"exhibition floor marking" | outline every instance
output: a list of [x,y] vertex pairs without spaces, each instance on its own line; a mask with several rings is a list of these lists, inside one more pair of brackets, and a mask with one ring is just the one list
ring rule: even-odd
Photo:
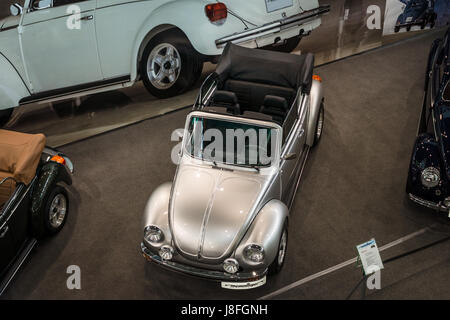
[[[319,278],[325,275],[329,274],[352,264],[356,264],[357,261],[357,257],[354,258],[324,270],[300,280],[293,283],[273,292],[262,297],[258,298],[258,300],[270,299],[286,292],[292,289],[300,286],[311,281]],[[432,229],[435,225],[430,226],[417,231],[385,245],[379,248],[380,253],[381,252],[405,242],[418,236],[419,236]]]

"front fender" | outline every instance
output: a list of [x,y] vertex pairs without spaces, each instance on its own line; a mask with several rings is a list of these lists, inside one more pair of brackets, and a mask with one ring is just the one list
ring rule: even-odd
[[[253,222],[240,244],[237,248],[235,253],[235,257],[243,268],[251,268],[264,266],[267,267],[273,262],[277,254],[279,243],[283,230],[284,224],[289,215],[289,210],[285,204],[278,200],[271,200],[263,207]],[[244,249],[251,244],[256,244],[263,247],[265,251],[265,261],[261,264],[257,264],[250,262],[244,258]]]
[[307,127],[307,140],[306,142],[308,146],[312,147],[314,143],[314,138],[316,129],[316,125],[319,114],[320,108],[323,101],[323,90],[322,83],[317,80],[313,80],[311,89],[310,93],[309,114],[308,122]]
[[144,232],[145,228],[152,225],[156,226],[162,230],[164,234],[164,241],[159,245],[161,246],[166,244],[170,246],[172,239],[168,218],[169,206],[172,184],[170,181],[159,186],[152,194],[149,199],[145,208],[142,224],[142,232]]
[[42,223],[42,219],[46,198],[56,185],[58,182],[63,181],[70,185],[72,183],[72,179],[63,165],[55,162],[49,162],[44,164],[38,174],[38,179],[33,187],[31,207],[31,221],[33,232],[36,237],[40,237],[45,233]]
[[12,64],[0,53],[0,110],[6,109],[18,106],[21,99],[30,95],[30,94],[24,83],[22,79]]
[[185,0],[183,1],[174,1],[168,2],[155,9],[143,23],[138,34],[135,39],[135,44],[132,57],[135,59],[132,62],[132,80],[137,76],[137,67],[136,63],[139,59],[140,52],[142,51],[142,43],[146,44],[151,38],[159,33],[159,30],[164,31],[171,27],[179,28],[185,34],[196,51],[204,55],[221,55],[223,48],[218,48],[215,44],[215,40],[233,33],[243,31],[244,27],[241,21],[230,14],[223,25],[215,25],[210,22],[205,14],[205,6],[209,2],[201,0]]
[[[448,189],[446,175],[442,161],[441,155],[439,150],[439,146],[432,135],[425,133],[427,134],[422,134],[417,137],[413,150],[408,176],[407,189],[407,193],[411,193],[417,196],[430,201],[437,202],[441,201],[448,193]],[[434,188],[427,188],[422,185],[421,180],[421,172],[428,167],[436,167],[440,172],[441,180],[438,186]]]

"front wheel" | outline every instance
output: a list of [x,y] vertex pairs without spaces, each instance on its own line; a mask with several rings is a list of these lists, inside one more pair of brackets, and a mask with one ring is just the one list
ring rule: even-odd
[[43,220],[44,226],[46,233],[52,235],[58,233],[64,226],[66,222],[69,210],[69,199],[67,191],[61,186],[56,186],[50,193],[46,198],[44,210],[43,215]]
[[12,108],[7,108],[9,109],[0,110],[0,127],[2,127],[7,124],[9,120],[10,120],[14,109]]
[[287,219],[284,224],[282,235],[281,235],[279,243],[277,255],[271,265],[269,266],[268,271],[268,275],[274,275],[280,272],[282,268],[284,265],[285,260],[287,251],[288,239],[288,226]]
[[144,51],[140,67],[140,73],[146,88],[153,95],[159,98],[167,98],[181,94],[191,87],[198,78],[200,66],[202,62],[198,54],[182,32],[174,30],[170,30],[157,36],[149,42]]

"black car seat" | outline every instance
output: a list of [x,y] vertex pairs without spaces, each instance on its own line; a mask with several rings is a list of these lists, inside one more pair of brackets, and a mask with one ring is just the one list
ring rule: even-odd
[[283,124],[285,118],[288,111],[288,104],[285,98],[271,95],[266,95],[263,104],[260,109],[260,113],[266,114],[272,116],[272,119],[280,124]]
[[227,112],[232,114],[237,115],[241,114],[241,109],[236,95],[234,92],[219,90],[217,90],[214,94],[212,100],[212,105],[214,106],[225,107],[227,110]]

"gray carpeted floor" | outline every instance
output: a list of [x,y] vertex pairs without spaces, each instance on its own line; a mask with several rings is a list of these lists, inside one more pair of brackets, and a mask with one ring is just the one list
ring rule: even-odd
[[[326,122],[322,141],[310,155],[292,213],[287,263],[279,276],[269,279],[266,286],[252,291],[238,292],[222,290],[217,283],[192,278],[166,271],[145,262],[139,251],[141,217],[147,198],[158,185],[172,179],[176,168],[170,161],[171,150],[175,143],[170,141],[172,130],[183,127],[187,109],[63,147],[63,151],[70,155],[76,165],[70,217],[65,229],[56,237],[41,243],[15,279],[4,299],[209,299],[214,298],[231,299],[256,298],[354,257],[356,253],[355,246],[374,237],[380,246],[428,226],[433,226],[433,230],[382,253],[382,258],[388,258],[436,240],[449,234],[450,228],[447,220],[405,201],[404,187],[420,109],[425,63],[431,41],[438,35],[434,33],[320,67],[316,71],[324,79],[326,102]],[[388,264],[382,273],[382,291],[356,291],[352,298],[392,299],[427,298],[450,299],[449,242],[447,242]],[[361,271],[355,266],[348,266],[276,297],[294,299],[345,299],[361,277]],[[82,290],[72,292],[66,288],[66,267],[77,264],[81,269]]]

